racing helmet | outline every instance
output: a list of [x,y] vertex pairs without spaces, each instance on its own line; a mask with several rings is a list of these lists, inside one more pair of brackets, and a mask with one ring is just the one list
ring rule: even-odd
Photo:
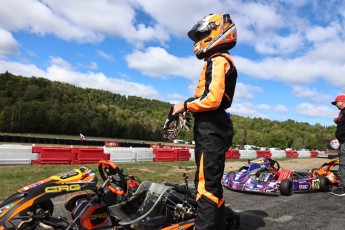
[[194,47],[194,52],[198,59],[203,59],[208,55],[220,51],[229,50],[236,45],[237,36],[237,32],[236,27],[234,23],[231,19],[229,14],[211,14],[196,23],[188,33],[188,37],[195,42]]

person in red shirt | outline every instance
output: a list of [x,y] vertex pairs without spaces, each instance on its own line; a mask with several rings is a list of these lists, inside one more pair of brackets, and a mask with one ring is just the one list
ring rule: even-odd
[[211,14],[198,21],[188,33],[189,38],[195,42],[194,47],[194,52],[197,58],[205,61],[194,96],[182,102],[175,104],[173,108],[173,116],[188,111],[193,114],[194,120],[195,158],[197,168],[195,178],[195,186],[197,190],[197,195],[196,199],[197,207],[197,216],[195,220],[195,229],[225,229],[225,210],[223,192],[221,181],[223,175],[225,163],[225,152],[229,149],[232,144],[233,132],[233,125],[226,111],[232,104],[237,78],[237,70],[234,62],[228,51],[236,45],[237,37],[236,27],[229,14]]
[[339,160],[340,178],[341,182],[337,185],[339,186],[331,192],[333,195],[340,196],[345,196],[345,95],[338,95],[332,103],[334,105],[340,110],[339,113],[338,117],[334,119],[334,121],[337,125],[335,135],[338,140],[340,145],[339,146],[338,150]]

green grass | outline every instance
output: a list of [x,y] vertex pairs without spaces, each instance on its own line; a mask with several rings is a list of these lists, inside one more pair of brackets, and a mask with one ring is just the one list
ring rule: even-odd
[[[0,181],[2,186],[0,188],[0,201],[4,200],[21,188],[25,186],[59,173],[65,172],[78,167],[81,165],[39,165],[35,166],[25,165],[20,166],[0,166],[1,173],[0,174]],[[118,167],[122,169],[127,174],[133,174],[139,177],[140,181],[151,181],[159,183],[169,182],[176,183],[183,183],[183,173],[186,173],[193,182],[196,168],[194,161],[181,161],[179,162],[153,162],[131,163],[117,163]],[[99,186],[101,183],[101,178],[98,173],[97,164],[89,164],[87,166],[94,170],[99,180]]]

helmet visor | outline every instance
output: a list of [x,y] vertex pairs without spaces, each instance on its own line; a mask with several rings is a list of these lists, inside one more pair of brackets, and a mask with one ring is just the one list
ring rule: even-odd
[[208,36],[211,32],[212,29],[214,29],[213,23],[211,23],[207,21],[198,21],[188,33],[188,37],[195,42],[197,42]]

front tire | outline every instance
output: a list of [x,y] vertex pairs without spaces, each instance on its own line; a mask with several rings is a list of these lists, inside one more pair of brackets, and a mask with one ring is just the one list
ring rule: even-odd
[[281,195],[287,196],[292,195],[292,181],[288,179],[283,179],[280,184],[280,191]]
[[325,192],[329,192],[331,188],[331,184],[329,180],[325,175],[322,175],[317,177],[319,179],[320,183],[320,191]]

